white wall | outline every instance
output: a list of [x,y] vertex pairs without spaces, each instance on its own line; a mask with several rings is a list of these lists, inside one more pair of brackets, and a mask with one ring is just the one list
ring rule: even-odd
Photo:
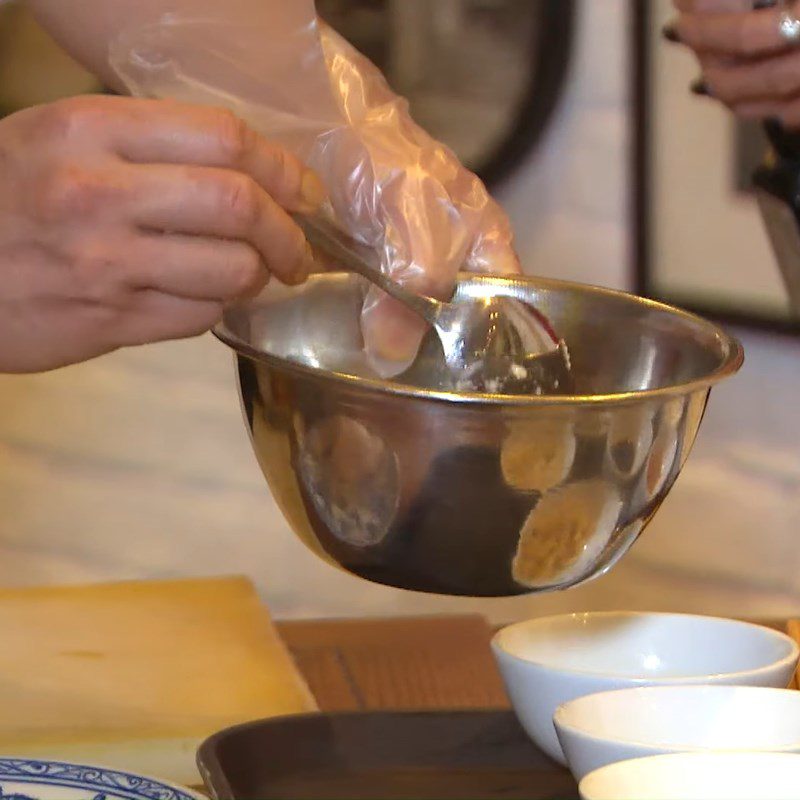
[[[251,454],[240,417],[229,353],[210,338],[118,353],[89,364],[43,376],[0,378],[0,584],[27,584],[119,578],[243,572],[252,576],[278,616],[308,616],[480,610],[496,620],[566,608],[650,607],[760,615],[784,614],[796,609],[800,592],[800,411],[800,344],[747,336],[750,361],[740,377],[716,391],[698,446],[664,509],[631,554],[608,577],[569,593],[507,601],[443,600],[372,586],[321,564],[293,539],[270,497]],[[518,226],[524,260],[534,271],[624,287],[628,270],[627,223],[626,0],[585,1],[580,54],[567,99],[544,150],[502,193]]]
[[497,194],[510,213],[517,233],[517,243],[526,269],[533,273],[568,277],[575,280],[623,288],[627,286],[630,269],[628,222],[629,123],[626,101],[629,81],[627,0],[583,1],[580,6],[576,53],[567,91],[543,147]]
[[[639,545],[614,575],[601,581],[603,604],[618,595],[629,603],[717,609],[720,613],[778,613],[795,610],[800,602],[800,403],[800,342],[737,331],[747,348],[747,364],[738,378],[715,390],[696,449],[674,491]],[[559,125],[551,134],[544,159],[535,159],[502,194],[522,234],[520,241],[523,261],[532,271],[621,288],[629,288],[627,173],[630,162],[626,94],[631,66],[625,63],[628,3],[624,0],[583,3],[581,58]],[[696,286],[708,288],[714,278],[767,298],[775,296],[778,278],[753,207],[744,208],[727,192],[720,162],[708,157],[710,151],[727,148],[730,128],[723,112],[707,101],[692,100],[687,88],[697,69],[693,57],[656,39],[657,90],[664,99],[663,114],[674,123],[659,130],[655,168],[660,207],[666,209],[656,245],[680,262],[667,272],[673,285],[685,288],[694,272]],[[646,578],[638,591],[623,590],[624,581],[640,573],[658,580],[653,590]],[[670,2],[660,0],[654,23],[659,29]],[[679,183],[684,176],[695,176],[692,185]]]

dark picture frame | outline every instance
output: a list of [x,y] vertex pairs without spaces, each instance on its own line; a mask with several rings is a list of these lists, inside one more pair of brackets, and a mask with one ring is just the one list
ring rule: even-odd
[[[536,22],[527,38],[528,53],[525,80],[517,103],[501,138],[476,161],[470,160],[441,132],[429,127],[429,132],[455,149],[466,165],[480,177],[490,190],[499,186],[526,160],[536,152],[547,131],[566,89],[574,52],[580,0],[509,0],[509,5],[515,3],[535,14]],[[348,25],[348,16],[357,8],[367,6],[373,15],[382,15],[388,20],[385,0],[318,0],[318,11],[326,21],[376,64],[392,82],[391,70],[387,63],[389,46],[385,36],[367,37],[357,24]],[[396,91],[409,97],[413,114],[415,110],[414,95],[407,95],[402,86],[392,86]],[[471,0],[461,0],[468,7]]]
[[[634,291],[642,296],[675,305],[725,324],[790,336],[800,336],[800,321],[793,319],[787,311],[786,317],[759,312],[748,309],[738,310],[723,302],[716,303],[684,293],[664,293],[657,286],[653,253],[655,215],[654,202],[654,177],[652,166],[654,127],[657,123],[654,117],[652,80],[653,54],[652,44],[654,20],[652,0],[630,0],[630,28],[632,60],[631,71],[632,131],[631,221],[633,232],[631,278]],[[735,137],[746,158],[753,158],[753,129],[742,128]]]

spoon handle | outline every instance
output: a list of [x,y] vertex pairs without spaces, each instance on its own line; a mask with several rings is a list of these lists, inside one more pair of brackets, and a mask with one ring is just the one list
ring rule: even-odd
[[414,293],[407,290],[384,274],[381,270],[380,262],[374,250],[358,242],[327,221],[317,217],[296,214],[292,216],[312,246],[319,250],[343,268],[360,275],[400,302],[410,308],[431,325],[435,325],[439,315],[441,304],[432,298]]

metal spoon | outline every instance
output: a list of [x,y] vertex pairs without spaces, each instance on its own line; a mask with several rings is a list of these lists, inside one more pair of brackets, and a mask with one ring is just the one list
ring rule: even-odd
[[447,303],[410,291],[383,274],[377,252],[356,241],[326,220],[296,214],[295,219],[311,245],[341,267],[360,275],[414,311],[435,329],[441,342],[446,370],[433,381],[456,391],[485,392],[496,394],[541,394],[570,393],[571,382],[569,355],[564,341],[558,338],[547,318],[535,308],[514,298],[500,295],[476,298],[461,298]]

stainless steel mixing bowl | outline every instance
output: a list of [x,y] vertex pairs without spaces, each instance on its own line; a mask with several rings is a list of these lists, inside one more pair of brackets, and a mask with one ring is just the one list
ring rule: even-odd
[[500,292],[533,302],[550,318],[570,349],[576,394],[567,396],[514,397],[450,394],[425,386],[426,359],[437,357],[431,336],[416,367],[397,382],[382,381],[371,372],[362,350],[359,315],[364,289],[358,277],[338,273],[315,276],[300,288],[270,288],[257,299],[228,311],[216,334],[236,351],[241,398],[255,453],[275,497],[295,533],[322,558],[368,580],[406,589],[454,595],[505,596],[571,587],[605,572],[628,550],[663,501],[691,451],[713,384],[737,372],[744,358],[740,344],[713,324],[679,310],[619,292],[550,280],[460,276],[457,293],[474,296]]

